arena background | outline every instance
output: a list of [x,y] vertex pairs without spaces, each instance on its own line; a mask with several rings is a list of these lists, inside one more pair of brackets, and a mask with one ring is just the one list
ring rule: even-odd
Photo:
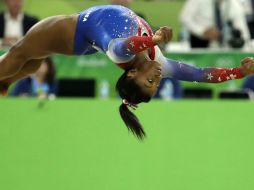
[[[180,11],[183,4],[184,0],[155,0],[157,1],[149,0],[148,1],[142,0],[137,0],[130,6],[133,10],[144,13],[147,19],[151,25],[156,26],[161,26],[165,25],[172,26],[176,34],[178,34],[180,27],[178,20],[179,11]],[[24,6],[25,11],[29,13],[37,16],[42,19],[49,16],[60,14],[71,14],[75,13],[92,6],[97,5],[108,4],[109,1],[105,0],[45,0],[41,1],[37,0],[25,0],[25,8]],[[3,9],[3,3],[0,4],[0,9]],[[5,0],[0,0],[3,1]],[[176,35],[175,38],[176,40]]]
[[[30,98],[0,98],[0,190],[7,190],[102,190],[205,190],[249,190],[254,188],[253,174],[254,168],[254,155],[253,150],[254,140],[253,117],[254,105],[252,101],[220,100],[215,98],[207,100],[185,100],[169,101],[155,100],[148,104],[141,104],[136,113],[145,127],[147,138],[142,142],[138,140],[128,131],[119,117],[118,110],[121,101],[113,92],[108,100],[103,100],[98,96],[91,99],[83,98],[69,99],[57,98],[53,100]],[[133,4],[133,9],[144,13],[153,26],[168,25],[172,26],[177,34],[180,29],[178,17],[183,1],[165,1],[138,1]],[[25,10],[42,18],[57,14],[71,14],[96,4],[105,4],[107,1],[51,0],[25,0]],[[253,54],[233,51],[224,53],[220,52],[191,52],[169,53],[168,56],[202,66],[227,64],[227,66],[238,65],[240,58]],[[100,54],[94,57],[85,58],[54,56],[58,69],[58,77],[94,77],[94,69],[80,64],[74,65],[80,58],[82,63],[92,58],[91,62],[105,62],[110,72],[121,73],[113,66],[109,66],[108,60]],[[230,85],[226,83],[219,85],[208,85],[216,91],[226,88]],[[186,86],[197,87],[202,84],[185,83]],[[110,84],[116,80],[117,76],[110,79]],[[239,86],[242,81],[240,80],[235,84]],[[207,57],[202,57],[204,53]],[[102,79],[109,76],[105,75]]]

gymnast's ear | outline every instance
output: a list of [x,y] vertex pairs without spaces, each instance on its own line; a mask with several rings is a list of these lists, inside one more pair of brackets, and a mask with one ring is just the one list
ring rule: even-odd
[[127,77],[128,77],[132,78],[136,76],[137,73],[137,69],[130,69],[127,73]]

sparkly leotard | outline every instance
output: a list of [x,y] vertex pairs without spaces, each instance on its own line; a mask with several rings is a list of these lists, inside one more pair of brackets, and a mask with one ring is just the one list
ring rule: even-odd
[[164,78],[171,77],[176,79],[188,81],[216,83],[244,77],[239,68],[200,68],[177,61],[166,58],[157,46],[153,44],[152,39],[153,34],[151,28],[147,22],[135,14],[134,12],[127,8],[115,5],[106,5],[104,6],[98,6],[92,7],[81,12],[79,15],[75,36],[74,53],[78,55],[85,54],[92,54],[98,51],[104,52],[110,59],[120,67],[125,63],[127,63],[135,57],[135,54],[149,48],[151,53],[149,54],[150,59],[156,61],[162,65],[162,73]]

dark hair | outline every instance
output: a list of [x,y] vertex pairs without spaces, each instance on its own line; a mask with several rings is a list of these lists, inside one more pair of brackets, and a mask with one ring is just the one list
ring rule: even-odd
[[[119,94],[122,99],[126,99],[129,103],[136,104],[143,102],[149,102],[151,98],[149,95],[145,94],[132,78],[129,78],[127,75],[128,71],[125,71],[118,80],[116,84],[116,90]],[[123,102],[119,107],[119,111],[122,119],[126,125],[129,130],[140,139],[143,139],[146,135],[144,130],[138,119],[129,109]]]

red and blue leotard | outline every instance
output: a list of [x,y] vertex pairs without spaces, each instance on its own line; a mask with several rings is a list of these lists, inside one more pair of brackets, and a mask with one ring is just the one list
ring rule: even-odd
[[217,83],[230,80],[241,78],[244,76],[239,68],[201,68],[190,65],[164,57],[159,48],[153,43],[152,38],[153,34],[151,28],[147,22],[135,14],[134,12],[127,8],[115,5],[107,5],[103,6],[96,6],[85,10],[80,13],[76,29],[74,48],[74,53],[78,55],[85,54],[92,54],[98,51],[104,52],[110,59],[120,67],[124,68],[124,65],[130,61],[135,57],[135,54],[149,48],[151,53],[149,54],[150,59],[162,64],[162,73],[164,78],[169,77],[181,80],[189,81]]

